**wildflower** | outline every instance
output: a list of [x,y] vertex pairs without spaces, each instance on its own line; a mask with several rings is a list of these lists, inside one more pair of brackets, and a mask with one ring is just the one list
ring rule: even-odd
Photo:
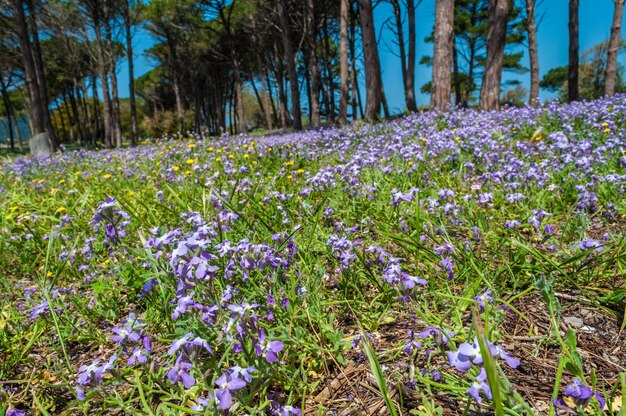
[[33,320],[42,315],[48,312],[49,312],[49,306],[48,301],[44,301],[33,309],[30,314],[30,319]]
[[266,341],[264,330],[261,327],[258,334],[258,341],[255,345],[255,349],[257,356],[265,356],[266,361],[269,363],[273,363],[278,361],[278,353],[283,350],[284,344],[280,341]]
[[137,342],[140,338],[140,334],[134,331],[134,327],[127,325],[121,327],[117,326],[112,329],[112,332],[116,334],[110,339],[115,342],[122,346],[126,341]]
[[206,340],[198,337],[194,337],[193,333],[188,333],[181,338],[174,341],[168,350],[168,355],[174,355],[178,350],[182,349],[188,355],[200,349],[206,349],[211,355],[213,352]]
[[490,388],[487,382],[487,376],[485,368],[481,368],[479,375],[475,379],[471,386],[466,392],[466,393],[480,404],[482,402],[482,398],[480,395],[481,390],[490,401],[492,398],[492,393]]
[[131,355],[128,360],[128,364],[129,366],[133,366],[137,363],[142,364],[146,363],[148,359],[150,354],[148,350],[144,348],[136,347]]
[[583,384],[582,380],[578,379],[574,379],[571,384],[568,385],[565,390],[565,395],[573,399],[575,404],[580,407],[585,408],[589,402],[592,397],[593,397],[597,400],[602,410],[606,406],[606,402],[600,395],[596,393],[589,387]]
[[176,361],[174,366],[169,370],[167,374],[167,378],[174,384],[179,384],[177,383],[182,382],[185,388],[188,389],[195,385],[195,381],[194,377],[189,374],[192,367],[191,363],[184,361],[182,354],[179,354]]
[[218,399],[220,408],[223,410],[229,410],[232,404],[232,392],[244,388],[246,385],[246,381],[240,378],[236,375],[234,373],[230,374],[228,372],[224,372],[215,382],[219,388],[215,394],[215,397]]
[[489,295],[493,292],[489,289],[488,289],[481,295],[479,295],[475,296],[475,300],[478,305],[481,312],[484,312],[486,307],[486,303],[489,302],[493,302],[494,298]]

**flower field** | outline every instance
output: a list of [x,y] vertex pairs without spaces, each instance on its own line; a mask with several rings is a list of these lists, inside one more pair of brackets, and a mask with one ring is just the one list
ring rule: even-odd
[[446,113],[420,113],[375,125],[365,124],[285,135],[166,139],[122,150],[64,152],[44,161],[25,158],[5,162],[0,171],[0,292],[0,415],[134,414],[139,415],[276,415],[619,414],[626,389],[626,103],[624,95],[613,99],[563,105],[555,103],[491,113],[462,110]]

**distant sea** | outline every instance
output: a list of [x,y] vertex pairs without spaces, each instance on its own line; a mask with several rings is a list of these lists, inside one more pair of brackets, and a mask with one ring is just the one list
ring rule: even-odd
[[[5,144],[9,143],[10,137],[8,130],[8,125],[6,117],[0,117],[0,143]],[[30,137],[30,127],[28,122],[28,118],[24,117],[19,119],[18,120],[18,126],[20,130],[21,134],[22,140],[27,141]],[[17,136],[14,136],[15,142],[17,146]]]

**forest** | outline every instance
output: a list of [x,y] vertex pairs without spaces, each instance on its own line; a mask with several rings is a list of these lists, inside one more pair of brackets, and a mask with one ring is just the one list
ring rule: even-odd
[[[402,81],[406,112],[417,112],[416,89],[430,95],[430,107],[442,110],[454,106],[492,110],[504,105],[536,104],[540,88],[560,92],[562,100],[591,99],[623,90],[622,68],[618,63],[623,2],[616,0],[613,19],[607,17],[606,25],[611,27],[610,39],[587,51],[578,51],[578,0],[569,1],[569,65],[551,69],[540,81],[537,40],[536,0],[451,0],[434,2],[435,24],[427,40],[434,52],[417,49],[415,10],[424,6],[420,0],[308,0],[304,1],[230,0],[177,1],[89,0],[4,0],[0,10],[0,73],[2,130],[11,149],[31,135],[47,132],[53,150],[61,144],[110,148],[137,144],[137,140],[193,132],[214,135],[262,130],[313,128],[361,119],[376,120],[397,115],[390,113],[382,80],[379,54],[381,35],[374,24],[377,5],[388,2],[394,12],[382,28],[388,32],[401,63],[395,70]],[[154,67],[135,79],[133,40],[137,30],[148,32],[154,44],[145,51]],[[424,85],[415,85],[416,66],[432,67],[432,80]],[[518,79],[502,83],[503,71],[530,78],[528,91]],[[117,78],[122,67],[129,73],[129,85],[121,86]],[[529,69],[521,63],[525,52],[529,58]],[[120,98],[120,89],[129,90],[128,97]]]

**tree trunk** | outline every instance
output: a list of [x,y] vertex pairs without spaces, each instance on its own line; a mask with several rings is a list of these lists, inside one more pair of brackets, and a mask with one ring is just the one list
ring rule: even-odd
[[436,0],[433,61],[432,74],[431,107],[436,110],[443,111],[447,110],[450,105],[451,89],[451,76],[453,56],[453,41],[454,33],[453,29],[454,11],[454,0]]
[[51,120],[50,113],[48,106],[48,100],[46,82],[42,55],[40,47],[37,23],[35,17],[37,14],[32,0],[25,0],[29,11],[29,17],[32,34],[32,51],[35,68],[35,76],[37,80],[37,85],[39,89],[39,93],[41,100],[41,107],[40,111],[43,115],[45,128],[49,136],[49,142],[53,150],[56,150],[58,146]]
[[287,7],[287,0],[279,0],[277,3],[278,5],[284,52],[284,59],[286,60],[291,94],[292,113],[293,123],[293,128],[297,130],[302,130],[302,125],[300,103],[300,97],[297,73],[296,72],[295,58],[290,30],[289,19],[289,15]]
[[356,66],[356,17],[353,11],[350,15],[350,30],[349,45],[350,57],[351,73],[352,103],[353,111],[352,118],[357,119],[357,108],[361,119],[364,115],[360,91],[358,87],[358,74]]
[[[267,98],[271,106],[272,110],[273,120],[280,121],[279,118],[278,114],[276,110],[276,106],[274,101],[274,97],[272,92],[271,77],[270,73],[269,72],[265,72],[266,76],[267,92]],[[266,67],[264,67],[264,71],[268,71]]]
[[325,53],[325,60],[326,78],[329,103],[330,107],[328,113],[328,118],[331,124],[335,122],[335,96],[334,77],[332,67],[332,55],[330,47],[330,42],[331,36],[328,27],[328,14],[325,12],[324,21],[324,30],[323,41]]
[[236,108],[236,116],[239,122],[239,132],[246,134],[248,133],[245,117],[244,111],[243,92],[243,84],[241,78],[239,66],[239,62],[235,57],[233,61],[234,85],[237,103]]
[[108,79],[105,61],[105,57],[103,43],[99,25],[99,22],[94,22],[94,31],[96,35],[96,43],[98,67],[98,71],[101,82],[103,97],[103,116],[104,138],[104,143],[105,147],[110,148],[115,144],[112,141],[112,110]]
[[359,15],[363,48],[364,64],[366,79],[366,103],[365,120],[379,120],[382,101],[382,83],[380,63],[376,40],[372,4],[371,0],[359,0]]
[[272,114],[270,114],[270,110],[273,106],[273,103],[267,91],[266,84],[266,67],[261,63],[261,58],[257,54],[257,61],[259,68],[260,72],[261,92],[261,98],[265,108],[265,116],[266,126],[269,131],[273,130]]
[[539,77],[539,67],[537,45],[537,31],[535,19],[535,0],[526,0],[526,4],[528,35],[528,44],[530,64],[531,85],[530,88],[529,101],[530,105],[535,106],[537,102],[539,91],[540,78]]
[[[267,109],[263,100],[259,92],[255,82],[254,79],[250,73],[250,83],[253,89],[253,91],[257,100],[261,114],[262,117],[266,123],[269,118],[267,113]],[[268,128],[269,130],[269,128],[266,124],[266,128]]]
[[348,96],[349,93],[348,72],[348,16],[349,0],[341,0],[340,11],[340,86],[341,84],[339,116],[338,120],[340,124],[345,124],[347,118]]
[[608,50],[607,62],[605,78],[604,94],[610,97],[614,95],[615,90],[617,67],[617,59],[620,47],[621,25],[624,8],[624,0],[614,0],[614,11]]
[[131,146],[137,146],[137,141],[138,130],[137,123],[137,114],[134,77],[134,64],[132,40],[131,25],[132,27],[131,19],[130,0],[125,0],[123,4],[123,14],[125,29],[126,43],[129,77],[129,97],[131,130],[130,132]]
[[35,65],[30,37],[30,33],[27,22],[23,2],[19,0],[13,0],[13,4],[16,15],[16,28],[22,57],[24,66],[24,75],[28,93],[29,103],[29,112],[33,135],[46,132],[47,127],[45,122],[44,107],[45,104],[40,94],[40,90],[36,74]]
[[414,0],[407,0],[408,26],[408,47],[405,88],[406,103],[409,111],[413,112],[417,111],[417,107],[415,97],[415,72],[416,50],[416,36],[415,13],[415,5]]
[[94,111],[94,120],[95,130],[92,142],[95,147],[98,140],[102,137],[104,142],[106,140],[102,135],[102,127],[100,121],[100,105],[96,80],[96,76],[93,76],[92,81],[92,103]]
[[578,99],[579,58],[579,0],[569,0],[569,22],[568,26],[569,30],[569,54],[568,77],[568,101],[574,101]]
[[462,93],[460,75],[459,71],[458,58],[458,51],[456,47],[456,40],[453,36],[453,81],[455,96],[455,105],[460,106],[462,103]]
[[[8,127],[7,127],[9,135],[10,141],[10,148],[14,150],[14,138],[12,120],[13,116],[13,112],[12,107],[6,85],[4,81],[4,78],[2,74],[0,74],[0,93],[1,93],[5,109],[5,113],[7,120]],[[17,118],[16,123],[17,125]]]
[[391,2],[393,7],[397,33],[403,83],[406,107],[409,112],[415,112],[417,109],[415,100],[414,87],[415,59],[415,9],[414,0],[407,0],[408,30],[408,36],[409,40],[408,47],[408,54],[407,54],[404,37],[403,24],[401,9],[400,0],[392,0]]
[[494,110],[499,108],[500,87],[502,75],[502,70],[504,58],[504,50],[506,42],[506,34],[507,24],[510,8],[510,0],[490,0],[489,9],[489,28],[487,38],[487,54],[480,97],[480,107],[484,110]]
[[317,56],[317,43],[316,39],[317,35],[317,24],[315,20],[315,5],[314,0],[307,0],[307,38],[309,51],[308,62],[309,70],[311,75],[310,92],[310,96],[309,100],[310,104],[310,125],[314,128],[320,127],[319,95],[320,93],[320,74]]

